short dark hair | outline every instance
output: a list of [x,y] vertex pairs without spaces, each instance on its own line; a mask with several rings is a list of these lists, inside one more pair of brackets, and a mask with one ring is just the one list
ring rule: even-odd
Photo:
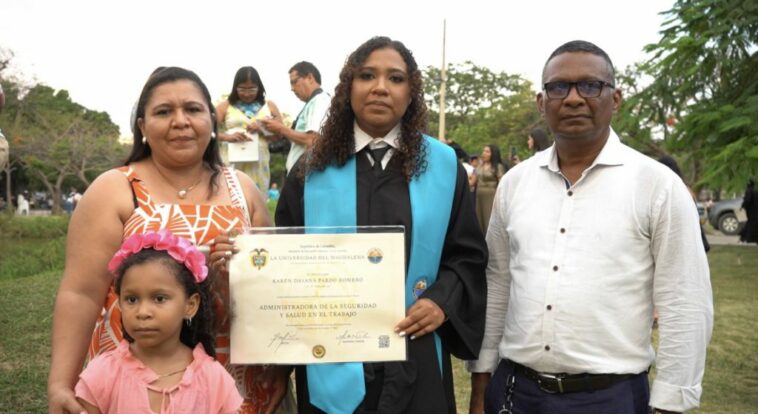
[[448,145],[453,149],[456,155],[456,157],[459,161],[467,163],[469,162],[469,156],[465,151],[460,145],[460,144],[454,142],[450,142]]
[[305,61],[301,61],[292,66],[288,72],[296,71],[300,76],[304,77],[308,75],[308,74],[312,74],[316,82],[320,85],[321,83],[321,77],[320,73],[316,67],[312,63]]
[[533,146],[533,150],[535,153],[546,149],[551,145],[549,137],[546,131],[543,128],[537,127],[531,130],[529,134],[532,137],[534,145]]
[[228,102],[233,105],[239,101],[239,95],[236,88],[242,83],[250,81],[258,86],[258,91],[254,101],[261,105],[265,104],[266,91],[258,72],[253,66],[246,66],[240,68],[236,73],[234,78],[232,90],[228,98]]
[[681,170],[676,160],[670,155],[666,154],[659,157],[658,161],[668,167],[681,178],[682,174]]
[[610,78],[610,82],[615,84],[615,71],[611,60],[607,53],[596,45],[590,42],[581,40],[575,40],[563,44],[553,51],[543,66],[542,77],[544,81],[545,70],[549,62],[555,57],[564,53],[588,53],[602,57],[607,62]]

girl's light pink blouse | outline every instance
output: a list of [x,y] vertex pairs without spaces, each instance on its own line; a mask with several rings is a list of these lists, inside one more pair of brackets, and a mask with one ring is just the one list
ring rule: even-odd
[[122,341],[117,349],[104,353],[92,360],[82,373],[75,389],[76,396],[97,407],[103,414],[112,413],[154,413],[149,407],[148,396],[148,389],[165,394],[160,414],[177,413],[235,413],[242,404],[242,399],[236,387],[233,379],[223,366],[207,354],[200,343],[193,349],[193,360],[187,368],[178,384],[168,389],[159,389],[149,385],[160,377],[131,354],[128,341]]

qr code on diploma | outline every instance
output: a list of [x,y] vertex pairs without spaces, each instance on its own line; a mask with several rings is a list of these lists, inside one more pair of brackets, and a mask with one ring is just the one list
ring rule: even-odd
[[390,344],[390,337],[387,335],[380,335],[378,338],[378,347],[381,348],[388,348]]

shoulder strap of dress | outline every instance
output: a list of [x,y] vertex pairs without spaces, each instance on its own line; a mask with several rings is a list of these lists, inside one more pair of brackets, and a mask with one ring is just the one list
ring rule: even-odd
[[235,170],[230,167],[223,167],[222,171],[226,180],[230,195],[232,206],[239,208],[244,212],[244,218],[246,226],[252,227],[249,209],[245,196]]
[[143,208],[147,205],[152,205],[152,201],[149,194],[139,178],[136,172],[132,167],[127,165],[117,168],[117,170],[123,173],[126,177],[130,184],[133,202],[135,209],[142,207]]

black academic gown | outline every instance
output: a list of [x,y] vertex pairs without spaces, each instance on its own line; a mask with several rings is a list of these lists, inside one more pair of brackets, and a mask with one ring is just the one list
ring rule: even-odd
[[[459,164],[449,225],[444,244],[438,278],[420,297],[433,300],[449,318],[436,330],[442,341],[442,374],[439,367],[433,336],[429,335],[408,342],[408,360],[404,362],[364,363],[366,395],[356,413],[421,413],[452,414],[456,412],[450,354],[462,359],[476,359],[481,345],[485,325],[487,248],[476,218],[473,204],[469,192],[467,176],[463,167]],[[359,153],[356,165],[357,187],[357,225],[404,225],[406,230],[406,263],[409,262],[412,229],[409,187],[395,159],[391,159],[386,169],[378,175],[374,175],[370,162],[364,153]],[[276,211],[276,226],[304,226],[303,183],[297,172],[298,167],[287,178]],[[305,366],[298,366],[296,370],[298,412],[306,414],[323,412],[310,404]]]

